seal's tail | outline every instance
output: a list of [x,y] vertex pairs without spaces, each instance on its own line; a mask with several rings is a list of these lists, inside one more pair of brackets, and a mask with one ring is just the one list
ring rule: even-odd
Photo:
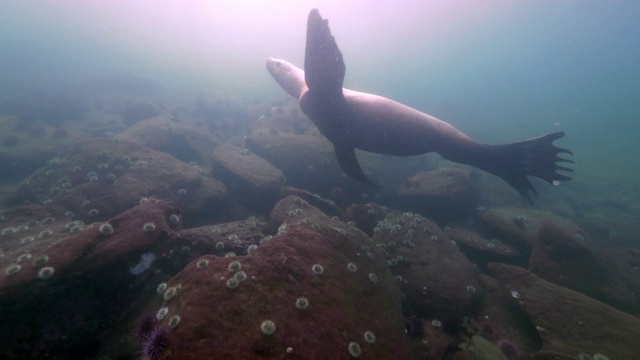
[[530,182],[527,176],[537,177],[555,185],[559,181],[572,180],[568,176],[559,174],[558,171],[573,172],[571,168],[558,165],[558,163],[574,163],[574,161],[559,157],[560,153],[573,154],[570,150],[554,146],[552,142],[564,136],[564,132],[555,132],[546,135],[514,143],[501,145],[485,145],[489,155],[480,168],[502,178],[520,193],[528,202],[532,203],[531,194],[537,195],[537,191]]

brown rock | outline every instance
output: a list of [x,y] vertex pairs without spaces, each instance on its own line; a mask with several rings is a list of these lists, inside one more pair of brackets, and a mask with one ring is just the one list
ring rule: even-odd
[[532,272],[546,280],[561,286],[567,287],[616,307],[627,309],[634,309],[637,305],[637,299],[623,282],[605,267],[592,251],[582,237],[569,232],[553,223],[549,222],[541,224],[535,244],[529,260],[529,267]]
[[450,240],[456,241],[463,253],[475,263],[484,265],[489,262],[503,262],[516,263],[520,262],[526,264],[526,258],[518,248],[496,238],[487,238],[476,230],[458,225],[454,225],[448,228],[445,228],[446,234]]
[[640,335],[640,319],[622,312],[589,297],[546,281],[521,268],[503,264],[491,264],[489,268],[490,274],[498,279],[507,291],[513,292],[513,306],[518,306],[528,314],[529,320],[535,327],[542,344],[538,353],[533,355],[537,359],[552,359],[556,354],[560,358],[577,358],[578,354],[584,353],[589,355],[600,353],[611,359],[633,359],[640,351],[640,345],[637,341]]
[[[636,302],[640,300],[640,274],[637,273],[640,266],[640,250],[635,247],[614,247],[602,250],[600,260],[607,268],[612,277],[618,281],[624,283],[635,296]],[[632,308],[625,308],[624,310],[640,317],[640,309],[637,305]]]
[[408,305],[418,317],[425,318],[437,317],[445,326],[456,324],[472,309],[474,302],[480,294],[476,271],[473,266],[437,225],[436,223],[420,216],[407,213],[401,215],[388,213],[386,219],[382,221],[374,231],[373,241],[384,250],[394,275],[401,276],[397,278]]
[[141,121],[128,128],[116,136],[117,139],[129,142],[135,142],[146,146],[158,151],[169,153],[176,158],[187,163],[193,162],[207,166],[211,165],[209,155],[213,149],[220,145],[222,141],[214,135],[183,121],[179,122],[164,116],[156,116],[151,118]]
[[[0,267],[3,272],[0,281],[0,317],[5,320],[0,324],[0,357],[4,359],[47,358],[73,358],[96,357],[99,344],[97,339],[114,330],[114,322],[128,318],[132,307],[145,293],[145,279],[155,275],[155,271],[145,271],[136,276],[130,271],[141,261],[141,254],[156,250],[163,245],[174,230],[169,220],[170,216],[179,212],[175,205],[167,201],[153,199],[106,221],[114,231],[110,235],[99,230],[101,224],[90,225],[74,222],[72,226],[67,225],[71,219],[49,217],[38,218],[28,228],[1,238],[5,254],[0,259]],[[15,209],[6,216],[8,223],[21,222],[25,215],[40,213],[32,206]],[[12,264],[21,266],[20,270],[11,276],[5,272]],[[150,268],[155,269],[161,254],[156,252]],[[155,224],[153,231],[146,231],[142,228],[146,222]],[[51,276],[38,275],[40,271],[48,271]],[[26,242],[20,240],[33,235],[33,240]]]
[[373,203],[369,203],[365,204],[354,204],[347,209],[347,215],[348,219],[354,222],[358,228],[359,228],[370,236],[374,236],[374,229],[378,224],[378,222],[384,220],[386,213],[384,209],[380,205]]
[[156,116],[162,112],[156,105],[148,102],[138,102],[133,104],[126,106],[123,110],[121,114],[123,123],[127,125],[132,125],[136,123]]
[[[403,328],[400,293],[379,249],[372,248],[373,258],[361,256],[361,247],[370,241],[362,232],[330,219],[298,198],[288,197],[277,204],[273,212],[277,218],[287,218],[287,225],[278,234],[258,248],[252,255],[230,258],[207,256],[208,266],[203,269],[197,268],[197,261],[192,262],[179,274],[169,281],[169,286],[179,286],[180,292],[174,300],[160,302],[157,306],[167,306],[170,314],[161,322],[166,325],[172,316],[180,315],[180,323],[171,331],[168,348],[164,353],[173,357],[188,358],[211,357],[230,359],[246,359],[258,357],[287,357],[305,359],[349,359],[349,342],[358,342],[364,357],[374,359],[409,358],[409,344]],[[227,281],[234,276],[228,269],[232,261],[238,261],[248,278],[232,290],[227,285]],[[312,223],[297,224],[300,220],[295,216],[288,216],[288,212],[298,208],[303,209],[302,216],[308,217]],[[275,322],[275,332],[271,335],[262,334],[261,323],[266,320]],[[308,299],[309,307],[302,311],[296,307],[296,299],[301,297]],[[374,332],[376,338],[375,344],[369,344],[363,339],[366,331]],[[321,264],[324,272],[318,276],[312,269],[313,264]],[[357,272],[349,271],[346,265],[351,262],[357,266]],[[344,234],[334,228],[338,227],[346,230]],[[374,282],[369,274],[375,274]]]
[[[19,182],[52,158],[57,154],[65,150],[78,139],[75,133],[61,130],[57,130],[47,125],[37,124],[32,119],[22,132],[20,121],[28,121],[20,117],[13,117],[5,116],[0,118],[0,179],[4,182]],[[56,135],[61,134],[65,136]]]
[[221,179],[246,203],[257,209],[271,208],[280,194],[285,184],[285,177],[281,171],[259,156],[252,153],[248,150],[229,144],[225,144],[217,147],[211,154],[212,161],[215,166],[215,173]]
[[450,168],[443,168],[437,170],[419,173],[403,181],[398,193],[403,200],[409,203],[412,210],[418,211],[440,220],[450,220],[470,215],[478,205],[479,195],[477,185],[477,176],[472,172],[464,169]]
[[114,216],[139,203],[142,198],[154,196],[173,201],[180,205],[186,221],[192,224],[212,220],[225,215],[227,189],[222,183],[210,177],[201,169],[186,164],[163,152],[158,152],[134,143],[111,140],[91,139],[79,143],[71,150],[62,154],[50,161],[46,167],[40,169],[28,178],[18,190],[18,197],[21,201],[58,205],[67,209],[87,222],[100,221]]
[[267,238],[265,231],[267,224],[260,218],[253,217],[245,220],[193,228],[181,230],[174,233],[171,239],[174,248],[180,248],[183,246],[187,246],[191,248],[192,255],[197,257],[206,254],[215,254],[222,256],[231,252],[237,255],[246,255],[248,246],[253,245],[258,245]]
[[261,129],[253,132],[246,139],[247,148],[268,161],[284,173],[289,184],[306,188],[311,191],[322,193],[329,193],[332,187],[341,183],[343,174],[336,162],[332,144],[325,138],[318,133],[299,134],[285,133],[275,129]]
[[309,191],[289,186],[286,186],[282,192],[282,197],[292,196],[296,196],[306,201],[314,207],[318,209],[325,214],[332,217],[335,216],[341,217],[344,215],[341,210],[336,204],[333,200],[329,200],[322,197]]
[[431,321],[422,320],[421,322],[425,333],[420,337],[412,340],[415,359],[445,359],[447,354],[452,346],[456,342],[452,335],[447,334],[441,326],[434,326]]
[[508,207],[500,207],[487,209],[477,211],[477,217],[480,223],[483,233],[490,234],[515,246],[527,253],[532,249],[537,238],[537,235],[541,225],[546,222],[550,222],[565,230],[567,233],[582,237],[584,241],[589,242],[590,238],[588,234],[570,220],[549,212],[542,211],[531,209]]

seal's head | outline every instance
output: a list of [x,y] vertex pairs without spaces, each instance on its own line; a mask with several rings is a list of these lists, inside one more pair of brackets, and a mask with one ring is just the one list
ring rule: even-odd
[[273,78],[277,81],[280,86],[292,96],[298,100],[308,89],[306,86],[304,72],[302,69],[296,67],[290,63],[284,60],[269,57],[266,60],[267,69]]

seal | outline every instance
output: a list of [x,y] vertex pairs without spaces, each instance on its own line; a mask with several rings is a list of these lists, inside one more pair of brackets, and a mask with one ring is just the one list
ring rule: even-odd
[[560,181],[569,181],[570,177],[557,171],[574,171],[557,163],[575,163],[571,160],[560,157],[560,153],[573,154],[569,149],[556,147],[552,142],[564,136],[564,132],[557,132],[509,144],[489,145],[477,142],[446,122],[390,99],[372,94],[342,88],[346,68],[343,58],[326,20],[322,19],[317,9],[313,9],[308,15],[304,71],[281,59],[267,58],[267,70],[285,91],[298,100],[302,112],[308,116],[324,136],[333,143],[339,167],[349,176],[365,184],[377,186],[366,177],[357,160],[355,149],[388,155],[409,156],[435,152],[448,160],[478,168],[501,178],[518,191],[525,200],[532,204],[532,195],[538,194],[527,176],[537,177],[555,185]]

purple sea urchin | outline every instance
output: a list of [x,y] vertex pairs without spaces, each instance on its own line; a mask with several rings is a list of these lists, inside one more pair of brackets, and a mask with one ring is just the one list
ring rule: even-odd
[[145,341],[155,329],[157,322],[156,317],[152,314],[146,314],[137,322],[135,330],[135,335],[138,340],[142,342],[146,342]]
[[159,327],[150,332],[143,342],[143,352],[145,359],[152,360],[156,360],[160,359],[161,354],[167,347],[169,343],[169,336],[170,330],[166,327]]
[[501,339],[496,342],[496,345],[505,356],[510,360],[520,359],[523,354],[516,345],[511,340],[507,339]]

